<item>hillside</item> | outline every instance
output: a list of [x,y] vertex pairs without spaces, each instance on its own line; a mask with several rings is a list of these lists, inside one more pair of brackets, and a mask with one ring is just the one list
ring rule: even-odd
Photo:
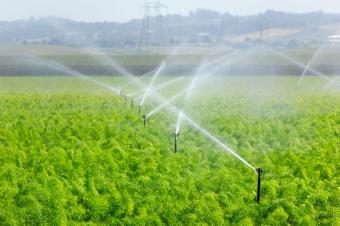
[[[233,37],[246,37],[244,38],[238,38],[236,42],[242,41],[243,42],[248,41],[257,42],[265,40],[270,40],[269,44],[273,45],[278,41],[282,44],[289,45],[289,41],[293,40],[299,44],[313,44],[327,40],[329,35],[334,35],[339,31],[340,15],[328,14],[321,12],[298,14],[279,12],[269,10],[262,14],[250,16],[234,16],[227,13],[223,14],[214,11],[201,9],[191,13],[187,16],[173,15],[168,15],[163,17],[163,21],[167,45],[175,45],[185,41],[193,45],[203,45],[226,44],[233,45]],[[89,23],[74,21],[68,19],[49,17],[51,18],[41,18],[9,22],[4,21],[0,22],[0,42],[5,43],[34,43],[58,45],[79,46],[114,47],[136,47],[139,41],[139,37],[142,25],[142,20],[136,19],[125,23],[103,22],[97,22]],[[157,39],[151,36],[151,42],[157,45]]]

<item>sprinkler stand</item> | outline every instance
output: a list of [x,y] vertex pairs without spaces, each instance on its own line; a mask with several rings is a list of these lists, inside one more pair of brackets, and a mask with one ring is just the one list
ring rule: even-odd
[[262,168],[258,168],[256,169],[258,176],[257,191],[257,195],[256,200],[259,204],[260,203],[261,193],[261,176],[263,172],[263,169]]
[[131,97],[131,106],[133,109],[134,105],[134,99],[135,98]]
[[138,112],[141,113],[141,105],[139,105]]
[[179,133],[175,133],[173,134],[174,138],[174,149],[175,153],[177,153],[178,139],[180,134]]
[[144,127],[146,127],[146,115],[144,115],[142,116],[144,123]]

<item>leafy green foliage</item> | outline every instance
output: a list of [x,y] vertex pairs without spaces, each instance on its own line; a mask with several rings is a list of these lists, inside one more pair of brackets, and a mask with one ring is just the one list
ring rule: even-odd
[[[256,92],[246,94],[240,85],[234,89],[233,79],[226,79],[231,85],[226,89],[205,96],[199,95],[200,101],[194,101],[188,111],[213,133],[224,140],[242,156],[253,164],[264,168],[262,198],[261,204],[255,203],[256,187],[256,174],[230,155],[222,151],[198,132],[185,125],[181,134],[179,153],[173,154],[171,136],[174,118],[165,114],[159,114],[149,120],[147,128],[143,128],[141,117],[122,99],[104,91],[95,91],[92,86],[76,79],[58,78],[29,78],[23,79],[2,78],[0,100],[0,225],[69,225],[83,223],[91,225],[284,225],[338,225],[339,209],[339,147],[340,103],[338,93],[323,94],[286,88],[286,98],[278,100],[272,93],[254,96]],[[283,79],[290,85],[290,79]]]

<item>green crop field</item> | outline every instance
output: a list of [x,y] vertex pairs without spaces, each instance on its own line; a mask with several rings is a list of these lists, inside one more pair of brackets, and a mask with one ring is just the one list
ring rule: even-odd
[[[0,225],[233,225],[340,225],[339,157],[340,139],[340,93],[335,89],[322,89],[326,82],[315,77],[305,78],[302,87],[296,88],[298,77],[244,77],[215,77],[196,88],[194,98],[187,104],[180,98],[171,104],[181,107],[198,123],[254,166],[263,168],[261,203],[255,203],[257,180],[255,172],[187,123],[183,122],[177,154],[173,149],[173,134],[176,124],[176,116],[165,109],[150,117],[145,128],[137,107],[131,108],[131,99],[127,100],[91,82],[74,77],[0,77]],[[162,91],[166,100],[177,91],[186,86],[190,78],[185,78],[177,85]],[[101,81],[113,85],[125,85],[129,81],[118,77],[95,77]],[[158,103],[150,97],[141,111],[147,113],[157,107]],[[159,84],[175,77],[162,77]],[[138,93],[138,88],[128,85],[130,90]]]

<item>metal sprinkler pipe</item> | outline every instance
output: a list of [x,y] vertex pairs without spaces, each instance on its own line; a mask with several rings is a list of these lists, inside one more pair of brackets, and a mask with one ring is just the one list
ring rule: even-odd
[[141,113],[141,105],[139,103],[138,112]]
[[180,133],[173,133],[174,139],[174,152],[177,153],[177,148],[178,150],[177,146],[178,148],[178,140]]
[[258,176],[257,191],[257,195],[256,200],[259,204],[260,203],[261,193],[261,176],[263,172],[263,169],[262,168],[258,168],[256,169]]
[[134,97],[132,95],[131,100],[131,107],[134,108]]
[[144,127],[146,127],[146,115],[144,115],[142,116],[144,123]]

